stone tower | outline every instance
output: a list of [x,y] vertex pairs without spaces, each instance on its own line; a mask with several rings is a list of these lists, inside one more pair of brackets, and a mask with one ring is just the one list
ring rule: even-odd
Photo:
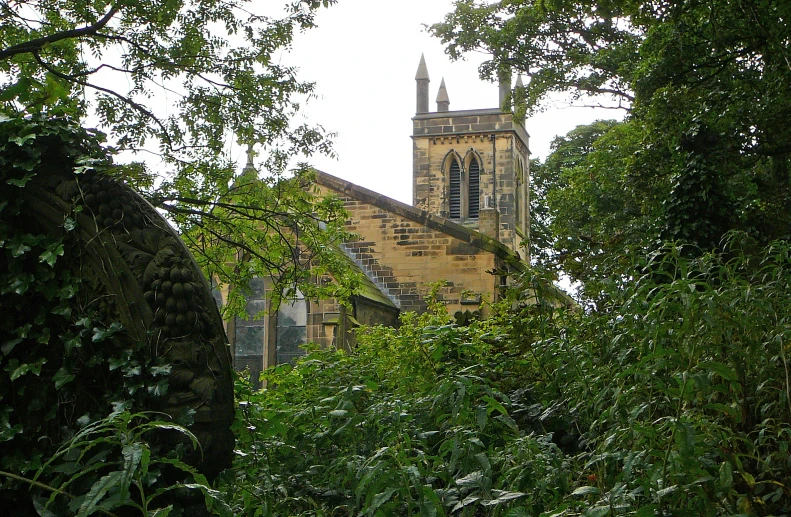
[[443,78],[437,97],[437,111],[428,111],[429,77],[425,61],[422,55],[416,76],[417,86],[417,112],[413,119],[413,205],[417,208],[455,221],[501,242],[527,260],[528,256],[527,242],[529,229],[529,138],[522,121],[516,120],[507,103],[510,97],[510,74],[500,74],[500,106],[496,108],[454,111],[449,110],[450,100]]

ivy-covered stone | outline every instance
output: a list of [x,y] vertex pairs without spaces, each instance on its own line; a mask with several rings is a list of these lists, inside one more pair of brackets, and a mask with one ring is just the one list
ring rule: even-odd
[[[230,428],[234,413],[230,355],[221,320],[206,280],[174,230],[148,203],[120,180],[107,150],[101,146],[102,136],[65,120],[14,119],[0,122],[0,365],[0,470],[29,478],[53,451],[82,427],[120,408],[161,412],[176,422],[186,424],[200,441],[202,451],[189,450],[188,443],[170,443],[164,434],[160,440],[164,450],[184,449],[185,459],[210,478],[229,464],[234,442]],[[27,485],[0,475],[0,504],[29,492]],[[16,510],[21,516],[33,508],[19,503]]]

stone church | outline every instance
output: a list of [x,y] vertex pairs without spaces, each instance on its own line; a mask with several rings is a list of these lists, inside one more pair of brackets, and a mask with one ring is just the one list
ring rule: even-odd
[[[528,258],[527,240],[529,225],[529,137],[522,122],[504,108],[510,97],[510,78],[500,79],[499,108],[452,111],[443,79],[436,96],[436,111],[429,111],[429,74],[422,56],[416,75],[416,112],[413,119],[413,205],[409,205],[323,172],[316,172],[316,185],[321,194],[333,194],[342,199],[349,214],[347,228],[360,238],[342,245],[342,251],[364,275],[363,286],[347,308],[332,300],[308,300],[300,297],[271,315],[258,319],[236,319],[227,326],[237,369],[250,368],[254,380],[263,368],[290,361],[304,353],[299,346],[307,342],[350,348],[354,346],[354,326],[369,324],[397,325],[399,312],[426,310],[425,298],[431,283],[446,281],[439,294],[451,314],[485,312],[485,304],[496,300],[505,281],[504,271],[518,269]],[[248,301],[248,313],[255,314],[266,308],[267,281],[258,280]]]

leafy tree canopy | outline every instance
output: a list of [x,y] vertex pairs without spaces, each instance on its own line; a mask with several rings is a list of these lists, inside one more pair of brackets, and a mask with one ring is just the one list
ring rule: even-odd
[[[332,152],[328,134],[320,127],[290,124],[301,100],[312,96],[314,85],[297,80],[295,69],[279,63],[275,56],[290,46],[295,31],[313,28],[316,10],[335,1],[292,0],[278,16],[263,14],[276,9],[244,0],[177,0],[161,2],[133,0],[79,2],[44,0],[24,2],[0,1],[0,112],[11,118],[45,119],[59,117],[97,125],[106,132],[115,150],[152,152],[162,158],[162,170],[150,171],[146,166],[128,166],[112,171],[135,185],[154,205],[170,214],[209,275],[218,275],[225,283],[242,284],[253,275],[275,275],[284,286],[308,277],[310,263],[320,268],[310,274],[333,273],[337,279],[344,277],[343,262],[332,258],[332,243],[341,237],[342,206],[327,200],[317,200],[305,190],[311,177],[303,165],[293,179],[282,181],[293,157]],[[267,171],[265,178],[250,168],[242,179],[229,154],[233,141],[250,146],[255,145],[265,159],[258,167]],[[312,249],[309,257],[297,250],[296,235]],[[231,267],[241,249],[246,267]]]
[[[481,67],[481,76],[490,77],[508,67],[530,77],[524,96],[528,113],[544,108],[549,95],[563,93],[588,104],[608,103],[627,110],[626,122],[604,132],[600,124],[576,130],[555,143],[555,153],[536,174],[554,211],[557,254],[590,258],[600,252],[615,260],[623,247],[608,247],[607,243],[631,241],[645,247],[671,240],[694,244],[686,250],[719,248],[723,236],[730,230],[743,230],[761,243],[791,235],[789,165],[791,149],[791,55],[787,47],[791,37],[791,3],[779,0],[756,0],[693,2],[610,0],[508,0],[496,3],[461,0],[443,22],[430,27],[448,46],[447,51],[455,59],[472,50],[489,52],[493,57]],[[580,267],[592,274],[590,263]]]

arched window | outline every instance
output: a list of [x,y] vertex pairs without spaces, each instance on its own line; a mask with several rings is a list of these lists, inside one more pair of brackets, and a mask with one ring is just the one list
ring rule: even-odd
[[461,171],[460,164],[454,156],[450,161],[449,174],[449,215],[450,219],[461,219]]
[[298,358],[306,353],[300,346],[307,342],[307,303],[301,291],[297,290],[289,299],[283,299],[277,313],[276,346],[276,364],[289,363],[294,364]]
[[477,159],[473,156],[468,168],[468,190],[467,194],[468,204],[468,211],[467,218],[479,218],[480,198],[480,167]]
[[247,301],[247,316],[235,318],[233,341],[234,365],[237,371],[249,370],[251,375],[250,379],[253,386],[260,387],[259,376],[265,364],[266,347],[268,330],[268,317],[265,312],[267,307],[265,281],[261,278],[256,277],[251,280],[249,285],[250,291]]

